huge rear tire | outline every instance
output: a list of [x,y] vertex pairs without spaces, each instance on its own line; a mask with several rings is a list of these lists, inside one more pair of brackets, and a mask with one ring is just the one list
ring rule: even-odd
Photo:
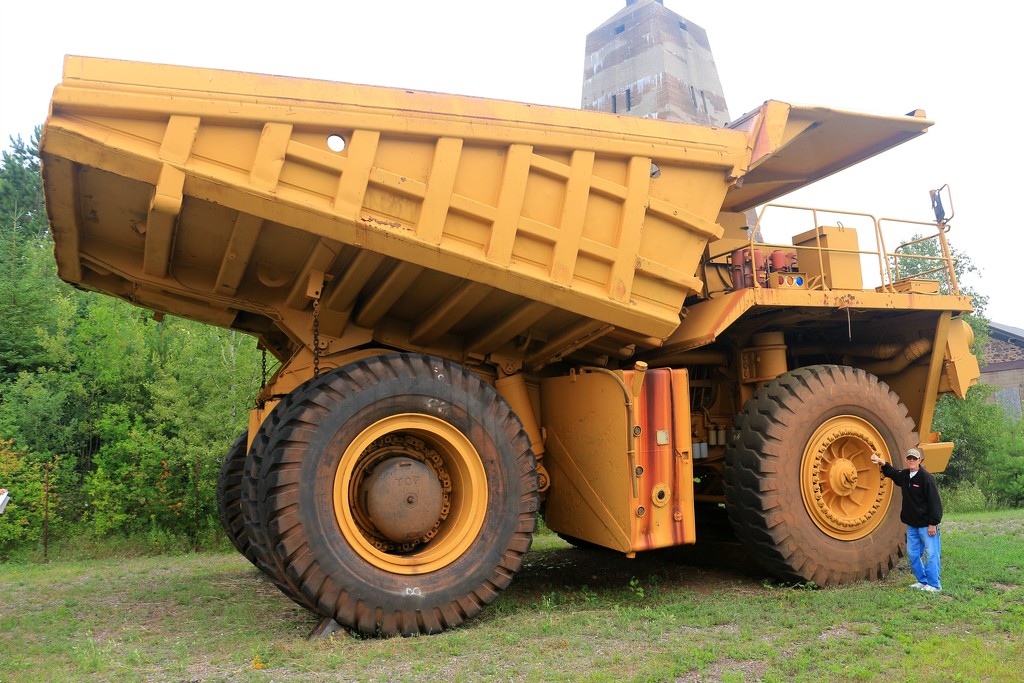
[[299,591],[298,587],[285,573],[283,567],[269,550],[269,543],[261,520],[262,516],[257,504],[257,494],[262,463],[263,451],[257,447],[264,435],[279,423],[279,417],[285,408],[281,402],[275,406],[261,426],[253,443],[244,459],[240,485],[239,506],[241,510],[245,536],[249,543],[248,550],[254,565],[287,597],[305,609],[316,611],[315,604],[311,602]]
[[219,519],[229,539],[236,549],[252,563],[256,565],[256,551],[246,530],[241,501],[241,492],[244,466],[248,442],[248,431],[246,430],[235,440],[222,463],[217,483],[217,498]]
[[780,579],[827,586],[886,576],[904,552],[905,536],[899,517],[899,499],[892,484],[870,460],[872,451],[900,467],[905,451],[919,442],[906,408],[884,382],[860,369],[824,364],[791,371],[761,386],[738,417],[735,436],[727,448],[724,476],[727,511],[738,537],[763,567]]
[[286,400],[277,425],[260,433],[253,448],[262,452],[262,470],[258,478],[257,505],[270,550],[289,578],[320,613],[348,628],[370,635],[407,635],[439,632],[474,616],[509,585],[532,541],[539,504],[536,462],[522,424],[495,390],[466,369],[436,357],[397,353],[361,360],[312,379]]

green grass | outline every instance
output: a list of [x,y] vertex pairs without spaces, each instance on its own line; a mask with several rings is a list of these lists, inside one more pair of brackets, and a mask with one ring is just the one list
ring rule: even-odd
[[121,681],[415,681],[542,680],[565,681],[872,681],[1017,681],[1024,651],[1024,511],[950,515],[943,526],[943,594],[927,594],[905,588],[913,580],[904,562],[885,580],[832,589],[783,587],[766,580],[735,545],[723,544],[642,554],[633,561],[611,552],[575,550],[550,533],[538,535],[522,572],[499,600],[466,626],[436,636],[386,640],[362,639],[343,633],[316,642],[305,639],[317,619],[287,600],[239,555],[226,553],[0,565],[0,681],[116,680]]

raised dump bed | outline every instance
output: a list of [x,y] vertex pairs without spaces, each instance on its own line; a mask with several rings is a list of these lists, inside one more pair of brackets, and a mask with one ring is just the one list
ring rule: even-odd
[[462,358],[493,353],[522,335],[550,341],[525,361],[535,368],[614,330],[615,345],[656,346],[677,328],[684,299],[702,290],[698,266],[708,240],[720,237],[719,213],[723,206],[735,211],[778,195],[924,131],[931,122],[915,117],[876,117],[771,102],[724,129],[467,97],[193,68],[67,57],[63,83],[56,87],[42,145],[45,191],[62,279],[126,299],[139,305],[254,333],[282,360],[310,341],[312,298],[320,298],[320,332],[325,354],[370,340]]

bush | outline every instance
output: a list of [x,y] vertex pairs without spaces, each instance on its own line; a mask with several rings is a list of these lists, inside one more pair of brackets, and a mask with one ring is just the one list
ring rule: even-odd
[[[1012,417],[1003,406],[991,401],[993,387],[982,383],[970,389],[966,400],[958,400],[948,395],[943,397],[936,407],[934,430],[941,432],[942,438],[955,444],[951,459],[946,469],[940,476],[940,482],[949,493],[944,493],[954,508],[961,511],[980,509],[1013,508],[1024,506],[1024,421]],[[978,508],[983,498],[985,507]]]
[[[45,470],[43,464],[33,460],[30,456],[15,449],[12,441],[0,439],[0,487],[9,490],[10,499],[5,511],[0,517],[0,552],[5,554],[16,546],[35,543],[42,537],[45,506]],[[49,501],[51,523],[56,521],[54,510],[58,501],[55,494],[51,492]],[[51,470],[51,479],[56,479],[56,472]]]
[[983,480],[986,485],[986,489],[991,491],[1000,505],[1014,508],[1024,506],[1024,444],[1018,434],[1011,430],[1010,434],[1004,434],[1000,439],[997,449],[988,456]]
[[953,487],[941,491],[944,513],[963,513],[980,512],[995,509],[994,503],[988,499],[978,484],[971,482],[963,482]]
[[94,534],[99,537],[115,534],[149,533],[155,526],[175,536],[187,530],[188,470],[184,464],[173,460],[173,456],[159,432],[148,428],[137,416],[132,418],[122,406],[112,406],[98,422],[102,444],[94,459],[95,470],[85,478],[83,489],[91,503],[91,521]]

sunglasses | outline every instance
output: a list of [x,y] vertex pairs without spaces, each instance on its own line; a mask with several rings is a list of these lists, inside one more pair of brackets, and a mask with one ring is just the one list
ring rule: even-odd
[[906,460],[919,460],[919,458],[915,456],[906,456]]

